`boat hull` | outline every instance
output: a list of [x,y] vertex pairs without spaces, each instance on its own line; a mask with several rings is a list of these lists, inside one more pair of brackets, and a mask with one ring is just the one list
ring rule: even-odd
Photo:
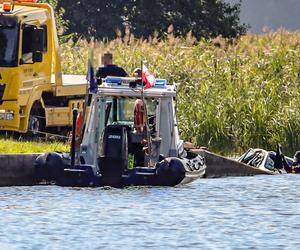
[[[84,187],[93,187],[110,186],[119,188],[129,186],[175,186],[192,182],[199,178],[204,177],[206,166],[202,156],[197,156],[197,161],[194,159],[190,160],[186,159],[182,159],[174,157],[165,159],[157,164],[154,168],[142,167],[136,167],[131,170],[124,170],[118,182],[110,182],[111,178],[94,171],[95,170],[94,166],[85,164],[75,165],[72,169],[61,153],[47,153],[37,158],[35,165],[38,181],[45,183],[52,183],[61,186]],[[113,175],[114,171],[109,174]]]

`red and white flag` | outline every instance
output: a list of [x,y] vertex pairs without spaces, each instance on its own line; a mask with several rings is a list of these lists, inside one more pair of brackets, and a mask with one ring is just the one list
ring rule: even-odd
[[144,64],[142,67],[142,80],[145,84],[144,89],[147,89],[152,87],[155,86],[156,80],[154,76],[154,75],[151,74],[148,69]]

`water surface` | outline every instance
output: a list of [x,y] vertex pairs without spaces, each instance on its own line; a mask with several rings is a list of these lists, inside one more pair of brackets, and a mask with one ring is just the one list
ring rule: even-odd
[[66,188],[54,186],[15,187],[0,187],[0,249],[157,249],[267,249],[300,249],[300,203],[299,199],[300,181],[300,175],[275,176],[240,177],[217,179],[201,179],[189,185],[175,188],[144,188],[112,189],[98,188],[94,189],[86,188]]

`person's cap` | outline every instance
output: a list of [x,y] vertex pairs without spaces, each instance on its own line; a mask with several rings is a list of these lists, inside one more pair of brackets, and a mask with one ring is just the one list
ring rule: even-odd
[[141,77],[142,75],[142,70],[140,68],[136,68],[133,73],[135,73],[133,74],[137,77]]
[[298,161],[299,163],[300,161],[300,151],[296,151],[295,155],[294,156],[294,160]]

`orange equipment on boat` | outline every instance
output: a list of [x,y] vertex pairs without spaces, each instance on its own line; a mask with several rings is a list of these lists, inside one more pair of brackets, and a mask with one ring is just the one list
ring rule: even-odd
[[134,126],[137,132],[138,133],[142,133],[144,129],[145,121],[145,110],[144,103],[141,99],[137,99],[135,102],[134,107]]

